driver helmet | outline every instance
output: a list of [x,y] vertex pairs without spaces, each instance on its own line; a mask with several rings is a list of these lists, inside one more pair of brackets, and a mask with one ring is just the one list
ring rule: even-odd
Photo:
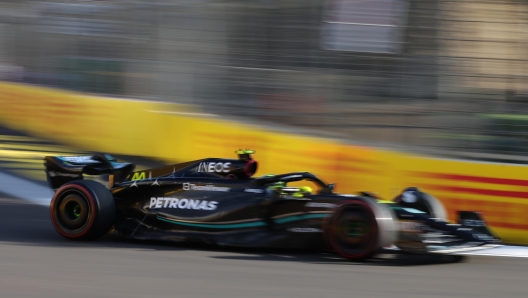
[[267,194],[271,194],[279,192],[280,193],[282,188],[286,186],[286,183],[281,181],[274,183],[267,187],[266,192]]
[[415,203],[420,200],[423,195],[423,193],[416,187],[409,187],[405,189],[404,189],[400,196],[398,196],[396,200],[406,203],[411,204]]
[[311,195],[312,193],[312,188],[308,186],[302,186],[291,196],[298,198],[302,198],[308,195]]

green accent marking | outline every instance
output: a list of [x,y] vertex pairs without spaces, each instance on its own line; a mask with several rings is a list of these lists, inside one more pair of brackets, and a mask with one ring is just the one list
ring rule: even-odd
[[397,205],[393,206],[388,207],[391,208],[393,210],[402,210],[403,208]]
[[[178,221],[165,218],[157,216],[157,218],[162,221],[174,224],[186,226],[217,229],[242,228],[261,227],[267,224],[263,221],[257,221],[244,223],[232,224],[211,224],[191,223]],[[300,215],[290,216],[283,218],[274,220],[276,224],[281,224],[294,221],[319,218],[324,218],[328,216],[328,214],[309,214],[307,215]]]
[[298,215],[290,216],[278,219],[274,219],[275,223],[281,224],[290,222],[294,221],[310,219],[323,218],[324,218],[330,215],[328,214],[309,214],[305,215]]
[[266,225],[266,223],[262,221],[258,221],[245,223],[233,224],[208,224],[190,223],[177,221],[164,218],[158,217],[159,220],[170,223],[175,224],[186,226],[196,227],[209,228],[218,229],[239,228],[261,227]]

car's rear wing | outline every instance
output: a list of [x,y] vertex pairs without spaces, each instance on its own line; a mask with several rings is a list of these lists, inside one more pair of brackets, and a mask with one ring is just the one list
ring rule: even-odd
[[47,180],[51,188],[55,190],[64,184],[71,181],[78,180],[83,180],[83,175],[100,175],[109,174],[108,178],[109,188],[113,187],[114,183],[118,183],[124,181],[129,174],[133,172],[135,165],[130,163],[120,163],[114,158],[107,154],[98,154],[91,156],[45,156],[44,162]]

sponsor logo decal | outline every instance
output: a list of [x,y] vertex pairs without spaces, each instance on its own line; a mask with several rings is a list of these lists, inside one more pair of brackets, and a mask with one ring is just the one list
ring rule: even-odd
[[66,177],[77,178],[82,176],[80,174],[64,173],[51,171],[49,172],[48,172],[50,177]]
[[290,228],[287,230],[291,232],[302,233],[318,233],[322,232],[322,230],[317,228]]
[[165,197],[151,197],[150,202],[149,208],[152,209],[168,208],[177,209],[182,209],[205,210],[216,210],[218,202],[214,201],[196,200],[182,198],[184,199]]
[[132,178],[130,179],[133,181],[138,180],[142,180],[146,179],[146,173],[144,172],[135,172]]
[[99,163],[99,161],[94,160],[93,161],[92,156],[70,156],[64,157],[58,157],[61,159],[68,162],[79,163]]
[[262,189],[250,189],[246,188],[244,191],[244,192],[253,193],[264,193],[264,190]]
[[463,226],[468,227],[485,227],[485,223],[481,220],[461,219],[463,220],[460,221]]
[[323,208],[332,208],[336,207],[336,204],[328,203],[308,202],[310,203],[305,204],[306,207]]
[[230,161],[225,163],[217,162],[219,163],[211,162],[201,162],[198,167],[198,172],[208,172],[225,173],[229,172],[229,168],[231,165]]
[[184,183],[183,186],[183,190],[190,190],[209,191],[226,192],[230,191],[230,188],[226,187],[220,187],[213,185],[197,185],[189,183]]

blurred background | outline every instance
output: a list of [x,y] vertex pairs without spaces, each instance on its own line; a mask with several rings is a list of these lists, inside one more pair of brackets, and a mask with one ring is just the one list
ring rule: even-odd
[[470,0],[466,1],[432,0],[178,0],[50,1],[0,0],[0,80],[43,85],[107,96],[198,105],[204,113],[214,113],[222,117],[272,125],[284,125],[314,135],[345,139],[360,144],[401,149],[419,153],[493,161],[528,163],[528,50],[528,0]]

